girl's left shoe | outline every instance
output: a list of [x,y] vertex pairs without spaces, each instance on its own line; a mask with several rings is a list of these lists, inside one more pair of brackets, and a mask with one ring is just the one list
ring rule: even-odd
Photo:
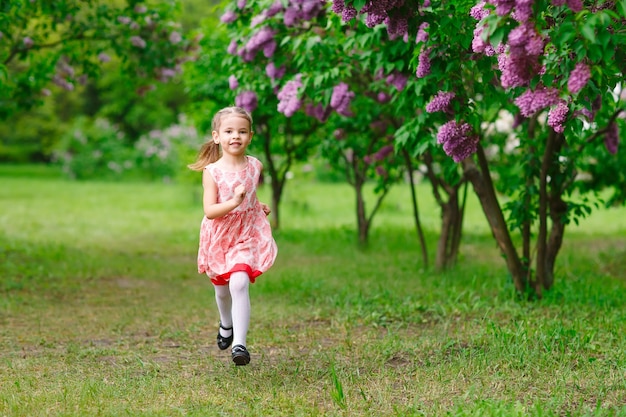
[[238,366],[246,365],[250,363],[250,355],[245,346],[241,345],[236,345],[231,349],[232,355],[232,359],[234,363]]

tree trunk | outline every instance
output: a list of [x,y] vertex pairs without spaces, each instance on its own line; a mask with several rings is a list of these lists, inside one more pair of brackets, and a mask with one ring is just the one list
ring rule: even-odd
[[[572,174],[569,172],[562,173],[557,159],[553,157],[552,161],[550,192],[548,196],[549,202],[549,214],[552,224],[548,238],[546,247],[545,266],[544,288],[549,289],[553,286],[554,280],[554,268],[557,256],[561,248],[564,236],[565,224],[565,216],[567,212],[567,204],[562,198],[567,178]],[[554,153],[556,156],[561,150],[565,139],[563,134],[559,134],[555,136]]]
[[480,171],[471,157],[466,159],[462,163],[466,177],[472,184],[475,192],[478,197],[494,237],[506,262],[508,270],[512,277],[515,288],[520,293],[524,293],[527,289],[527,282],[525,272],[522,264],[514,246],[509,232],[490,177],[486,159],[481,145],[479,143],[477,153],[480,166]]
[[555,162],[556,136],[555,132],[551,130],[548,136],[542,162],[539,180],[539,227],[536,246],[537,250],[536,267],[535,278],[531,284],[534,289],[537,296],[541,298],[542,292],[546,285],[547,251],[547,241],[548,237],[547,232],[548,206],[549,200],[548,189],[548,178],[553,171],[552,167]]
[[271,144],[271,139],[272,139],[269,127],[265,121],[256,123],[260,135],[264,136],[263,147],[266,164],[266,169],[270,176],[271,188],[272,192],[270,209],[271,207],[270,222],[274,230],[278,230],[280,226],[280,203],[286,179],[284,174],[289,170],[292,162],[292,157],[288,152],[286,155],[285,169],[283,169],[283,175],[276,166],[272,157]]
[[550,289],[554,283],[554,268],[557,256],[559,252],[563,242],[565,226],[564,217],[567,210],[567,205],[561,198],[560,194],[557,196],[552,196],[550,203],[550,216],[552,223],[551,229],[547,244],[545,262],[546,262],[544,288],[546,289]]
[[[436,270],[441,271],[453,266],[456,262],[462,234],[462,218],[464,210],[459,208],[458,201],[458,190],[464,179],[457,186],[452,186],[442,181],[441,178],[436,176],[433,169],[433,160],[430,152],[426,152],[423,156],[424,162],[427,167],[427,174],[433,190],[434,197],[441,210],[442,216],[441,230],[437,247],[437,251],[435,259],[435,266]],[[448,198],[444,201],[440,192],[440,188],[444,191]]]
[[366,214],[365,203],[363,195],[363,187],[364,183],[358,175],[356,176],[355,187],[357,214],[358,238],[360,245],[366,245],[368,240],[369,228],[369,223]]
[[428,250],[420,219],[414,180],[414,172],[410,155],[407,150],[403,148],[402,152],[407,169],[411,192],[413,215],[416,228],[421,247],[422,262],[427,269],[429,264],[428,255]]

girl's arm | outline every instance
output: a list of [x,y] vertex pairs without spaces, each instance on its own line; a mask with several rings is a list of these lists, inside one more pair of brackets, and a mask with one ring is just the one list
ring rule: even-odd
[[235,193],[234,197],[226,201],[219,203],[217,201],[218,188],[213,178],[206,168],[203,172],[203,205],[205,216],[210,219],[222,217],[240,205],[244,198],[246,193],[245,187],[241,184],[235,188]]

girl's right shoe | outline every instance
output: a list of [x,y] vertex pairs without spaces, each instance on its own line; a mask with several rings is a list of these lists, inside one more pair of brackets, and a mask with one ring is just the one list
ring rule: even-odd
[[233,328],[232,326],[229,328],[223,327],[220,321],[219,327],[224,330],[228,331],[229,330],[231,331],[231,335],[227,337],[222,336],[218,328],[217,340],[217,344],[219,349],[221,350],[225,350],[232,344],[234,336],[232,332]]
[[232,359],[234,363],[238,366],[246,365],[250,363],[250,355],[246,348],[242,345],[236,345],[231,349],[232,355]]

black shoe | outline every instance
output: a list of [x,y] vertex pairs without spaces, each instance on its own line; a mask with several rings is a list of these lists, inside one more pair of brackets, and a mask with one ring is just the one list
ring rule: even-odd
[[[219,349],[221,350],[225,350],[230,346],[233,341],[234,334],[233,336],[232,332],[231,335],[227,337],[222,336],[218,329],[217,340],[217,344]],[[225,327],[220,323],[219,327],[224,330],[233,330],[233,327],[227,328]]]
[[250,363],[250,355],[246,348],[242,345],[237,345],[232,348],[232,359],[234,363],[238,366],[246,365]]

